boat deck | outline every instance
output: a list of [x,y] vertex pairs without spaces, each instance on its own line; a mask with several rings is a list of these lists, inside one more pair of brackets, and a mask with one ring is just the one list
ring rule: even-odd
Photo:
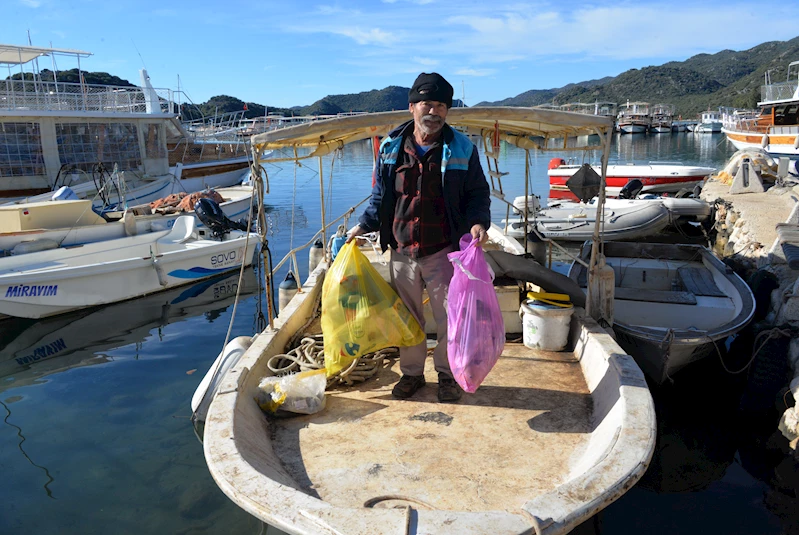
[[547,492],[567,479],[572,467],[583,455],[591,438],[593,402],[579,364],[573,352],[549,352],[530,349],[517,342],[508,342],[500,359],[476,394],[465,394],[458,404],[437,403],[437,377],[430,357],[425,374],[428,384],[408,400],[393,400],[390,391],[401,375],[398,359],[387,359],[378,375],[361,384],[328,391],[325,411],[314,415],[272,420],[270,432],[275,455],[302,490],[338,507],[361,507],[370,502],[379,502],[379,507],[402,505],[443,510],[489,511],[504,510],[518,512],[531,497]]

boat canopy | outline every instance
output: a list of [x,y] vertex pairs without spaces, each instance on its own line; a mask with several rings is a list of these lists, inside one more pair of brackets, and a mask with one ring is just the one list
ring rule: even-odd
[[[449,110],[446,120],[449,125],[460,131],[486,138],[491,137],[495,146],[501,140],[523,149],[549,151],[578,150],[595,150],[603,148],[602,141],[606,134],[612,132],[613,118],[537,108],[503,107],[476,107],[471,108],[453,108]],[[282,149],[295,149],[294,157],[270,157],[268,161],[292,160],[324,156],[354,141],[384,136],[394,128],[411,119],[410,112],[403,110],[341,117],[315,121],[270,131],[253,136],[251,140],[255,160],[259,162],[267,151]],[[309,153],[298,155],[296,149],[309,149]],[[596,134],[599,138],[583,137]]]
[[0,44],[0,65],[23,65],[39,57],[54,55],[65,55],[77,57],[88,57],[93,54],[83,51],[67,49],[47,48],[28,46],[23,46]]

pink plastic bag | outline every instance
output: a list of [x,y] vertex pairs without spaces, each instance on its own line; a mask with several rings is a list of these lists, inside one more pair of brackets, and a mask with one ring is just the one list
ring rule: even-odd
[[483,249],[477,246],[477,240],[466,234],[460,240],[461,251],[449,253],[447,258],[454,264],[454,273],[448,290],[448,358],[453,377],[465,392],[474,393],[496,363],[504,347],[505,339],[504,323],[496,294],[493,285],[494,274],[484,257]]

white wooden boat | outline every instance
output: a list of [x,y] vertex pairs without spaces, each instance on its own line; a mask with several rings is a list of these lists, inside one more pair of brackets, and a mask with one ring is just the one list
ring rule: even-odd
[[[725,338],[738,332],[748,324],[754,314],[754,298],[751,290],[740,277],[704,247],[695,245],[646,244],[638,243],[608,243],[603,245],[606,261],[614,270],[616,285],[613,306],[613,328],[618,342],[625,351],[634,357],[644,372],[656,383],[662,383],[689,364],[710,355],[715,357],[717,347]],[[585,267],[575,261],[568,276],[585,288],[587,279]],[[580,254],[584,261],[588,256],[588,247]]]
[[640,133],[644,133],[648,132],[651,125],[651,115],[650,104],[646,102],[628,102],[621,107],[617,120],[618,130],[623,134]]
[[[170,228],[180,215],[189,215],[194,212],[167,214],[153,214],[148,207],[135,207],[125,212],[107,213],[101,218],[91,208],[91,200],[68,200],[64,201],[44,201],[0,206],[0,254],[7,252],[15,254],[60,246],[64,247],[112,239]],[[225,201],[218,204],[227,217],[234,220],[246,217],[252,204],[253,186],[232,186],[215,189]],[[198,219],[195,224],[199,228],[204,225]]]
[[[303,334],[317,332],[316,313],[328,264],[322,261],[269,328],[258,334],[239,361],[224,375],[209,408],[204,428],[204,453],[211,475],[225,494],[247,512],[270,525],[292,534],[479,534],[566,533],[623,494],[644,472],[654,449],[654,407],[641,372],[605,331],[578,308],[570,331],[568,350],[543,353],[509,341],[494,370],[475,394],[467,394],[459,404],[435,404],[435,391],[427,386],[409,401],[392,400],[391,387],[399,376],[398,362],[386,362],[372,379],[355,387],[328,391],[326,407],[321,413],[288,419],[267,419],[253,398],[263,377],[272,374],[266,362]],[[560,138],[566,133],[595,133],[607,140],[612,128],[611,119],[561,112],[519,108],[452,108],[446,122],[482,137],[505,140],[523,148],[533,148],[532,136]],[[407,112],[390,112],[322,121],[258,135],[251,140],[255,151],[270,149],[310,147],[313,156],[329,153],[342,143],[381,135],[410,118]],[[433,368],[426,369],[429,381],[436,382]],[[519,289],[515,283],[511,287],[519,303]]]
[[260,241],[257,234],[231,230],[223,239],[212,239],[210,230],[195,228],[195,216],[180,216],[171,229],[73,247],[53,249],[22,255],[0,258],[0,314],[17,317],[41,318],[92,306],[107,304],[145,295],[206,278],[251,264],[253,252]]

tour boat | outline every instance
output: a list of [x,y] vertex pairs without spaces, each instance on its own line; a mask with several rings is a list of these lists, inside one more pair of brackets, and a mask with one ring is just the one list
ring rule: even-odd
[[619,113],[617,123],[618,129],[622,134],[645,133],[649,131],[651,124],[650,104],[646,102],[628,102],[622,108]]
[[[247,145],[234,135],[222,136],[218,130],[189,131],[189,124],[180,120],[179,92],[153,87],[145,70],[141,70],[141,86],[123,86],[86,84],[79,62],[93,54],[85,51],[0,44],[0,67],[24,74],[24,78],[10,77],[0,81],[0,175],[0,199],[18,199],[56,190],[63,185],[75,187],[80,183],[91,184],[85,198],[103,198],[109,204],[117,204],[123,199],[130,204],[139,204],[180,191],[194,192],[210,187],[230,186],[239,182],[249,165]],[[69,71],[38,71],[39,60],[47,59],[61,63],[76,62],[78,69],[71,79]],[[136,194],[128,190],[145,188]],[[114,173],[116,185],[109,179]]]
[[789,63],[786,82],[771,83],[770,70],[765,72],[765,84],[761,88],[761,99],[758,111],[746,110],[723,109],[723,131],[730,142],[739,150],[755,148],[764,150],[773,157],[799,158],[799,60]]

